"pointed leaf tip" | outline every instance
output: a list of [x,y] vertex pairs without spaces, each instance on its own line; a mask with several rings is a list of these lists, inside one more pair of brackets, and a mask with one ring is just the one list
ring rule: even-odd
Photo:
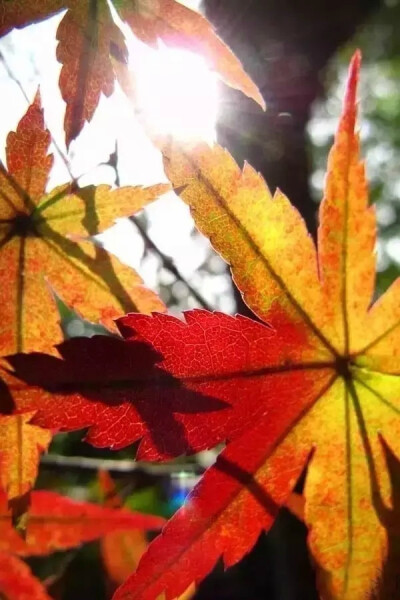
[[344,104],[344,111],[346,115],[349,111],[354,112],[354,119],[356,115],[356,111],[357,89],[359,80],[359,76],[362,57],[361,52],[358,48],[354,53],[351,59],[349,67],[348,76],[346,87],[345,97]]
[[38,86],[33,100],[32,105],[41,110],[43,110],[42,105],[41,99],[40,86]]

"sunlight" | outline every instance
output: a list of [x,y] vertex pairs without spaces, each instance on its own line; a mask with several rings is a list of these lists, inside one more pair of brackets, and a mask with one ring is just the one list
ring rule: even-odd
[[[211,72],[202,58],[188,51],[173,49],[161,43],[154,50],[140,42],[125,25],[124,29],[130,52],[130,64],[141,110],[135,110],[118,85],[110,98],[102,96],[90,123],[86,123],[78,138],[72,143],[67,160],[74,176],[79,176],[79,185],[115,184],[115,170],[107,164],[108,157],[118,146],[118,172],[121,185],[151,185],[166,181],[161,155],[142,126],[144,119],[154,133],[169,134],[184,140],[213,142],[216,137],[216,125],[218,105],[218,84],[216,75]],[[61,64],[56,59],[56,32],[62,13],[33,26],[14,31],[0,41],[0,48],[12,70],[18,77],[30,102],[40,84],[46,123],[65,156],[63,121],[65,107],[58,85]],[[184,277],[197,288],[205,287],[205,294],[212,306],[231,312],[231,293],[218,270],[205,276],[201,268],[208,258],[209,246],[201,236],[193,236],[193,223],[187,207],[172,193],[160,202],[156,202],[145,209],[149,234],[161,251],[171,258]],[[150,288],[167,290],[168,285],[161,282],[160,261],[154,254],[145,252],[145,244],[134,226],[128,220],[118,219],[116,224],[99,236],[101,242],[124,263],[137,269]],[[3,87],[3,110],[0,116],[0,152],[4,161],[5,142],[9,131],[14,129],[27,107],[27,99],[0,63],[0,81]],[[49,190],[69,180],[70,174],[57,150],[52,145],[55,160],[48,186]],[[180,291],[178,284],[174,289],[175,304],[171,305],[174,312],[197,306],[185,289]],[[194,9],[198,8],[198,0],[185,0],[185,4]]]
[[157,49],[152,49],[143,45],[138,40],[134,40],[130,49],[130,64],[135,75],[136,91],[137,95],[136,100],[138,115],[152,131],[160,135],[172,135],[180,139],[197,139],[211,142],[215,140],[215,128],[217,117],[218,96],[216,75],[210,71],[204,59],[200,56],[188,51],[169,48],[160,41]]

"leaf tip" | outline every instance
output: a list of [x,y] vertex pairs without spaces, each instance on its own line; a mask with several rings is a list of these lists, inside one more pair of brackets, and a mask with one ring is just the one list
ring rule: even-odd
[[267,106],[265,101],[260,91],[257,95],[256,101],[265,113],[266,109],[267,111]]
[[40,91],[40,85],[39,85],[36,92],[32,105],[36,107],[37,109],[42,110],[41,94]]
[[348,77],[346,89],[345,100],[345,109],[354,109],[356,102],[356,97],[360,70],[362,57],[361,52],[358,48],[354,53],[351,59],[349,67]]

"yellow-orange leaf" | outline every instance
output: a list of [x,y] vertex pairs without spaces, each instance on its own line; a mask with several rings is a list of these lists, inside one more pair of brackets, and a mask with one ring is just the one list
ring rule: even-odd
[[[76,138],[86,121],[90,121],[97,106],[101,93],[109,97],[114,90],[113,56],[125,68],[127,50],[123,34],[113,19],[107,0],[43,0],[37,3],[26,0],[0,0],[0,37],[15,27],[22,27],[46,18],[63,9],[67,9],[57,31],[58,46],[57,57],[63,65],[59,81],[61,93],[67,105],[64,125],[67,145]],[[215,70],[227,84],[240,90],[265,108],[265,104],[258,88],[244,70],[240,62],[218,36],[205,18],[174,0],[115,0],[113,4],[122,18],[127,21],[136,35],[147,44],[154,45],[159,37],[166,43],[185,48],[202,54],[211,68]]]
[[255,84],[245,72],[240,62],[233,53],[216,34],[213,28],[206,18],[175,0],[141,0],[134,2],[127,0],[117,0],[116,5],[120,15],[130,26],[135,35],[144,42],[151,45],[156,45],[158,39],[169,45],[178,45],[188,50],[199,53],[204,57],[211,69],[220,75],[223,81],[232,87],[240,90],[265,109],[265,103],[259,90]]
[[[269,528],[279,507],[286,502],[309,457],[304,494],[304,518],[310,529],[309,545],[318,567],[318,586],[324,600],[366,600],[379,586],[385,564],[397,559],[393,541],[398,535],[394,473],[388,462],[388,452],[400,456],[400,405],[399,280],[373,305],[376,228],[374,211],[368,205],[364,167],[359,157],[359,139],[356,130],[356,96],[360,58],[359,52],[352,59],[342,117],[329,159],[325,193],[321,206],[317,249],[306,230],[303,220],[280,191],[272,196],[260,175],[246,164],[242,171],[223,148],[164,143],[163,152],[167,175],[191,209],[198,228],[209,237],[215,248],[231,265],[233,275],[248,305],[261,318],[273,326],[278,341],[288,321],[304,334],[304,342],[296,345],[300,361],[284,361],[280,369],[305,373],[312,367],[321,375],[334,374],[319,392],[306,387],[289,402],[260,397],[266,413],[241,439],[232,439],[211,469],[204,476],[183,507],[165,527],[161,536],[154,541],[140,562],[138,570],[117,592],[115,600],[153,600],[164,590],[168,599],[183,591],[191,581],[201,579],[221,555],[226,566],[230,566],[252,547],[261,530]],[[314,400],[303,404],[308,393]],[[286,347],[293,348],[290,337]],[[213,317],[216,328],[220,319]],[[283,383],[281,393],[288,391]]]
[[32,573],[30,569],[20,558],[4,552],[0,552],[0,597],[4,600],[51,600],[51,598],[42,584]]
[[46,450],[51,440],[51,433],[47,430],[29,423],[34,412],[17,415],[0,415],[0,486],[7,494],[9,500],[14,500],[29,492],[37,476],[40,453]]
[[119,585],[123,583],[135,570],[141,557],[145,551],[148,545],[145,535],[142,531],[137,530],[112,532],[106,535],[101,541],[101,549],[102,557],[108,576],[114,584]]
[[49,349],[60,337],[57,314],[46,283],[46,278],[68,304],[91,321],[102,320],[108,327],[113,327],[113,318],[126,311],[135,310],[142,312],[165,309],[162,303],[150,290],[144,290],[141,279],[137,273],[122,264],[103,249],[84,239],[101,231],[111,225],[115,218],[131,215],[169,189],[168,185],[157,185],[146,189],[127,187],[113,190],[108,186],[74,188],[68,185],[61,186],[46,195],[45,187],[52,164],[52,156],[47,154],[50,136],[44,125],[39,95],[17,127],[17,131],[10,133],[7,139],[7,170],[2,165],[0,171],[0,303],[2,307],[2,317],[0,325],[0,353],[4,355],[18,350]]
[[329,359],[336,341],[336,334],[328,318],[318,276],[317,253],[313,242],[300,215],[280,191],[272,196],[262,177],[248,164],[241,170],[228,152],[219,146],[211,147],[205,144],[190,146],[172,142],[165,145],[163,150],[166,172],[176,188],[184,190],[179,195],[190,206],[197,226],[211,241],[214,247],[231,266],[233,276],[247,303],[258,316],[279,329],[283,315],[301,323],[306,321],[313,342],[318,350],[312,349],[312,356]]

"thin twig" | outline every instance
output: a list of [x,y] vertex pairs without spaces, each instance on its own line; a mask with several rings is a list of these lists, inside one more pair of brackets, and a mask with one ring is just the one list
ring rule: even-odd
[[[129,218],[137,228],[146,243],[161,260],[163,267],[169,271],[175,278],[186,286],[190,294],[200,306],[212,312],[213,308],[201,294],[196,290],[192,286],[183,276],[179,271],[171,258],[165,255],[148,235],[145,229],[137,218],[133,216]],[[7,73],[11,80],[17,85],[28,104],[30,104],[30,100],[20,80],[15,76],[5,58],[4,54],[0,50],[0,59],[3,63]],[[51,139],[57,152],[63,161],[67,169],[72,182],[77,185],[77,178],[73,175],[69,161],[50,132]],[[115,170],[115,181],[117,186],[120,187],[120,180],[117,163],[118,157],[117,145],[115,151],[112,155],[111,153],[108,163]]]
[[[184,284],[192,296],[200,306],[207,310],[211,311],[214,309],[203,296],[196,290],[192,286],[183,276],[179,271],[171,258],[164,254],[156,244],[149,236],[145,228],[137,217],[133,216],[129,217],[129,219],[137,228],[146,244],[160,259],[164,268],[168,270],[176,279]],[[120,179],[118,167],[118,148],[116,143],[115,151],[110,156],[108,163],[115,171],[115,183],[119,188],[120,184]]]
[[175,265],[172,259],[163,253],[149,236],[145,228],[135,216],[131,216],[130,221],[136,226],[145,242],[158,256],[161,260],[163,267],[169,271],[175,278],[186,286],[191,296],[192,295],[199,305],[207,310],[211,311],[214,309],[203,296],[196,290],[192,286],[181,274]]
[[132,459],[106,459],[91,457],[71,456],[67,456],[52,454],[46,454],[41,457],[41,463],[42,467],[64,467],[68,469],[72,469],[94,471],[101,469],[113,472],[128,473],[140,471],[153,475],[167,475],[176,474],[189,471],[198,474],[203,473],[207,465],[203,466],[197,463],[154,463],[137,461]]

